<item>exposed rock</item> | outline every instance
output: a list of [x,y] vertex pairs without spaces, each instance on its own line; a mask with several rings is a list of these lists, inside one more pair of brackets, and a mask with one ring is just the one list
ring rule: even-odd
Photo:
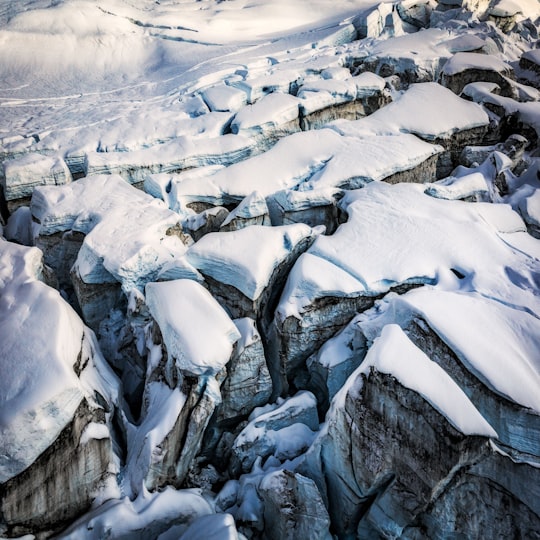
[[184,221],[184,225],[186,230],[195,241],[197,241],[206,234],[220,230],[221,226],[228,216],[230,211],[223,207],[215,207],[204,211],[196,215],[191,217]]
[[404,0],[397,4],[397,12],[402,19],[409,24],[417,28],[426,28],[429,24],[432,7],[430,0]]
[[313,355],[306,362],[309,375],[307,386],[316,395],[320,412],[326,413],[332,400],[345,383],[348,378],[356,369],[364,359],[368,349],[368,344],[355,316],[350,323],[329,340]]
[[519,66],[523,69],[533,71],[536,73],[540,74],[540,49],[532,49],[534,50],[527,51],[521,56],[519,62]]
[[332,234],[338,226],[339,220],[339,213],[337,203],[342,194],[341,190],[330,188],[328,189],[317,189],[309,191],[300,191],[286,190],[278,192],[269,198],[269,204],[273,225],[287,225],[297,223],[304,223],[312,227],[321,225],[325,227],[325,234]]
[[254,320],[246,318],[234,321],[241,335],[240,339],[236,344],[234,353],[227,365],[227,374],[221,386],[222,402],[217,411],[216,422],[226,424],[237,421],[248,416],[254,408],[265,405],[268,401],[272,393],[272,383],[266,363],[263,345]]
[[515,457],[511,457],[492,444],[492,452],[478,462],[467,467],[452,479],[430,507],[429,511],[419,516],[415,525],[404,530],[403,539],[442,538],[454,534],[457,530],[465,537],[472,538],[480,534],[496,534],[534,539],[538,538],[538,526],[540,522],[538,483],[539,469],[537,465]]
[[331,536],[329,530],[330,522],[327,511],[316,485],[312,480],[297,473],[282,470],[266,475],[261,482],[257,490],[263,501],[264,509],[265,532],[264,537],[270,540],[295,540],[299,538],[308,538],[316,540],[329,540]]
[[342,80],[324,80],[302,85],[299,90],[298,95],[300,99],[300,124],[303,130],[319,128],[331,121],[338,119],[354,120],[371,114],[391,101],[391,96],[385,89],[385,80],[372,73],[365,72],[358,76]]

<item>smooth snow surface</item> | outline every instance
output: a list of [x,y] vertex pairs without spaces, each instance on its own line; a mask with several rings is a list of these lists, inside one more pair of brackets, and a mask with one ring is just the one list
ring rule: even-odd
[[240,334],[232,321],[223,309],[203,286],[192,280],[178,280],[172,281],[146,284],[146,299],[150,312],[159,326],[169,355],[175,359],[180,369],[194,375],[215,374],[230,360],[233,344],[240,338]]
[[442,368],[428,358],[421,350],[417,348],[397,325],[388,325],[383,328],[381,335],[375,341],[358,371],[369,376],[371,368],[393,376],[402,384],[420,394],[428,401],[460,431],[469,435],[480,435],[497,438],[497,434],[482,416],[459,387]]
[[[487,126],[489,122],[488,116],[482,108],[473,103],[461,99],[451,91],[435,83],[424,83],[413,85],[396,100],[368,117],[353,122],[337,121],[333,123],[333,127],[343,135],[362,136],[393,134],[403,132],[412,133],[426,140],[445,139],[457,132],[482,126]],[[441,108],[441,102],[446,105]]]

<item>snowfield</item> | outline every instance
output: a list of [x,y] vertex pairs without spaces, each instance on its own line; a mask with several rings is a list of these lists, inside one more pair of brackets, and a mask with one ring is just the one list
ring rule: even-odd
[[540,521],[540,4],[535,0],[4,0],[0,6],[0,538],[185,540],[332,539],[538,538]]

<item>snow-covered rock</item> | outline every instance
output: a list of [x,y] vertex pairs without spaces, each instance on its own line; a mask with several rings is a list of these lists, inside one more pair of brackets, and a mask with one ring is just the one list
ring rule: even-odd
[[489,55],[465,52],[459,52],[454,55],[445,64],[442,70],[441,77],[441,84],[459,95],[467,84],[474,82],[490,82],[498,84],[503,91],[507,90],[509,85],[506,81],[507,76],[513,78],[513,72],[510,66],[495,56]]
[[261,140],[263,145],[267,146],[284,135],[300,130],[299,117],[299,102],[297,98],[289,94],[275,92],[267,95],[252,105],[248,105],[237,113],[231,124],[231,130],[233,134],[241,135],[247,138],[253,138]]
[[271,225],[269,211],[265,197],[261,196],[256,190],[253,193],[245,197],[235,209],[231,211],[221,225],[220,230],[223,232],[238,230],[253,225],[260,225],[267,226]]
[[36,244],[44,249],[46,263],[56,270],[61,281],[66,282],[70,271],[77,298],[87,324],[97,329],[99,323],[120,300],[120,284],[125,294],[134,288],[142,289],[146,282],[156,279],[161,269],[168,264],[183,265],[179,260],[185,254],[190,238],[182,232],[177,214],[167,209],[163,203],[136,189],[116,175],[99,175],[85,178],[66,186],[52,189],[46,187],[36,188],[32,199],[31,208],[33,218],[40,224],[36,229]]
[[[525,282],[530,282],[535,252],[518,254],[512,246],[524,233],[525,227],[518,214],[505,205],[492,206],[486,203],[473,206],[461,201],[448,201],[426,196],[421,185],[372,183],[363,189],[348,194],[342,204],[350,219],[331,236],[320,236],[305,254],[300,257],[290,273],[277,309],[274,324],[275,342],[280,354],[269,360],[272,368],[291,380],[303,369],[304,361],[358,312],[369,308],[377,297],[395,288],[401,290],[422,284],[444,282],[452,268],[459,275],[472,279],[476,290],[507,302],[511,298],[537,313],[533,298],[508,278],[504,269],[509,263]],[[392,268],[386,264],[388,253],[394,254]],[[499,275],[506,285],[501,290]]]
[[[458,163],[459,156],[464,146],[479,144],[483,141],[489,126],[489,117],[483,109],[454,95],[451,91],[436,83],[426,83],[413,85],[395,101],[366,118],[354,122],[336,121],[331,125],[341,134],[351,136],[361,136],[386,135],[398,133],[411,133],[426,141],[442,145],[447,150],[439,156],[437,168],[439,177],[446,176]],[[441,102],[445,102],[445,107],[440,106]]]

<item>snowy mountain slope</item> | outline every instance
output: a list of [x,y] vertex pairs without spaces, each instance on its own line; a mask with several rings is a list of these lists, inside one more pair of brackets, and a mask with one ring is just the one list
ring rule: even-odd
[[540,367],[537,354],[540,341],[540,57],[540,5],[534,0],[305,1],[229,0],[8,0],[0,6],[0,431],[0,536],[12,538],[256,538],[536,538],[540,529]]

